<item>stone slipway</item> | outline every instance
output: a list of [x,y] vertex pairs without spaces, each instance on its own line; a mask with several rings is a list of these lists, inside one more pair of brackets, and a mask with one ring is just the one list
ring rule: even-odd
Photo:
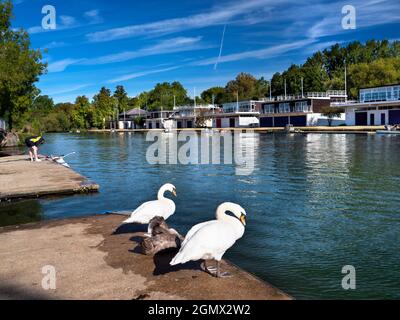
[[[119,226],[126,217],[112,214],[38,223],[17,227],[0,228],[0,299],[151,299],[242,300],[263,299],[285,300],[291,298],[283,292],[226,261],[222,262],[223,268],[232,274],[231,278],[215,279],[201,270],[198,262],[172,267],[168,264],[175,252],[161,253],[153,257],[142,255],[139,246],[145,227],[132,225]],[[42,288],[42,268],[47,265],[54,266],[56,271],[56,289],[47,291]]]
[[97,184],[91,183],[84,177],[70,169],[64,167],[51,161],[43,161],[39,163],[35,162],[31,163],[27,156],[12,156],[10,157],[4,157],[0,158],[0,201],[13,199],[30,198],[43,196],[69,194],[87,192],[93,192],[98,191],[99,187]]

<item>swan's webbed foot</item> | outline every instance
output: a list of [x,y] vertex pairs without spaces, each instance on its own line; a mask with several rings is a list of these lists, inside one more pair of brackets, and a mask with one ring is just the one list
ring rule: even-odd
[[206,261],[204,261],[201,266],[202,266],[202,270],[217,278],[225,278],[232,277],[230,273],[221,271],[220,268],[220,263],[218,260],[216,266],[207,266],[207,265]]
[[202,264],[201,265],[202,270],[207,273],[213,276],[216,276],[217,272],[217,268],[212,266],[207,266],[207,264],[205,260],[204,260]]
[[228,278],[233,276],[228,272],[222,272],[220,266],[220,261],[217,261],[217,265],[216,270],[217,268],[216,277],[219,278]]

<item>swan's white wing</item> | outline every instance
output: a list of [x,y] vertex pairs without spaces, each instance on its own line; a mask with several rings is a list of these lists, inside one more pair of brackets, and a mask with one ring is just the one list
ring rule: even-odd
[[147,224],[153,218],[157,216],[164,217],[166,219],[175,212],[175,205],[172,200],[166,201],[155,200],[144,203],[133,212],[130,218],[124,221],[124,223],[134,223]]
[[171,262],[171,265],[175,265],[181,263],[185,263],[189,261],[195,261],[201,259],[215,259],[220,260],[224,253],[235,243],[238,238],[238,235],[229,223],[225,223],[221,221],[214,220],[202,224],[200,227],[196,226],[196,230],[181,248],[178,253]]
[[186,235],[184,240],[181,245],[181,247],[185,246],[185,245],[194,234],[201,228],[206,225],[211,223],[215,221],[216,220],[211,220],[213,221],[209,221],[201,223],[200,223],[194,226],[190,229]]

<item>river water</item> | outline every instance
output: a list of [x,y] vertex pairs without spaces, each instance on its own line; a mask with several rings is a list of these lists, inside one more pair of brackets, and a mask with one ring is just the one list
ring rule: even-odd
[[[216,207],[222,202],[229,201],[241,204],[248,214],[246,233],[224,257],[299,299],[378,298],[400,298],[400,197],[400,136],[328,134],[288,135],[282,134],[256,134],[253,141],[255,150],[254,171],[249,175],[236,175],[235,165],[215,165],[149,164],[146,160],[146,152],[151,143],[146,141],[144,134],[118,134],[103,133],[99,134],[48,134],[41,154],[58,154],[77,153],[67,159],[73,169],[101,185],[100,194],[34,200],[0,205],[0,226],[47,219],[54,219],[120,210],[132,210],[143,202],[155,198],[158,189],[163,183],[170,182],[176,186],[179,195],[175,200],[178,210],[167,222],[183,234],[194,224],[213,218]],[[356,271],[356,290],[342,289],[342,268],[346,265],[354,266]]]

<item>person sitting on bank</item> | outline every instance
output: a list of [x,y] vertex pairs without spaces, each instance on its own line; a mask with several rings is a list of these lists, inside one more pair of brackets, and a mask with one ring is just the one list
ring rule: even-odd
[[41,136],[33,136],[35,137],[30,137],[25,140],[25,143],[26,145],[29,149],[29,153],[31,161],[31,162],[36,161],[36,162],[40,162],[42,161],[38,158],[38,154],[39,146],[45,142],[44,138]]

